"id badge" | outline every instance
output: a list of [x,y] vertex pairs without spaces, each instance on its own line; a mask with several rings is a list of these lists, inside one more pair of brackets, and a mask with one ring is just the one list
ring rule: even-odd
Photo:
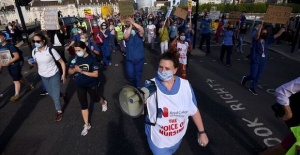
[[265,57],[265,54],[263,52],[262,57]]

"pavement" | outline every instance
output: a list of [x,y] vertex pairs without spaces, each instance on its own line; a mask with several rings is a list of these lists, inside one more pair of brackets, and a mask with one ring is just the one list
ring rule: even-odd
[[[23,68],[23,75],[34,83],[35,89],[26,94],[22,94],[21,100],[17,102],[8,102],[9,97],[14,93],[11,79],[5,68],[0,75],[0,94],[4,94],[0,99],[0,151],[2,155],[27,154],[63,154],[136,155],[147,155],[151,154],[144,131],[144,117],[134,119],[121,112],[118,98],[118,94],[121,88],[127,84],[124,59],[118,51],[112,54],[112,64],[105,72],[101,73],[103,93],[108,102],[108,112],[102,113],[100,103],[90,103],[90,115],[92,127],[88,134],[84,137],[79,135],[82,129],[83,122],[73,80],[70,75],[66,84],[62,86],[62,90],[68,90],[70,102],[64,105],[64,118],[59,122],[54,122],[54,106],[49,96],[39,96],[41,90],[41,82],[37,72],[37,68],[30,69],[27,63]],[[191,119],[185,136],[178,150],[174,155],[231,155],[235,154],[252,155],[254,150],[276,144],[287,134],[288,130],[283,121],[276,119],[270,107],[274,102],[274,89],[282,84],[299,76],[297,72],[300,63],[272,51],[269,56],[270,60],[259,85],[257,89],[258,95],[254,96],[247,89],[248,84],[244,87],[240,85],[241,76],[249,74],[249,63],[242,61],[245,55],[233,51],[232,58],[232,67],[227,67],[218,61],[221,45],[212,44],[211,54],[207,56],[203,51],[196,50],[192,52],[187,70],[187,77],[193,88],[203,120],[206,132],[210,140],[209,145],[205,148],[200,147],[196,142],[196,127]],[[154,51],[145,47],[146,60],[144,65],[143,80],[151,78],[157,75],[158,59],[160,52],[158,45]],[[22,47],[26,59],[31,53],[26,47]],[[245,44],[244,49],[247,54],[250,50],[249,44]]]

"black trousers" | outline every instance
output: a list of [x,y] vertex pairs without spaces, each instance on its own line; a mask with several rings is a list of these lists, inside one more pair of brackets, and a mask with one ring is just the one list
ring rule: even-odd
[[88,109],[88,102],[87,95],[88,93],[94,102],[100,102],[100,98],[97,91],[97,86],[91,87],[86,87],[76,86],[77,96],[79,101],[81,105],[81,109],[84,110]]
[[222,45],[221,49],[220,60],[223,64],[223,61],[225,53],[226,51],[226,63],[227,65],[231,65],[231,56],[233,48],[233,45]]

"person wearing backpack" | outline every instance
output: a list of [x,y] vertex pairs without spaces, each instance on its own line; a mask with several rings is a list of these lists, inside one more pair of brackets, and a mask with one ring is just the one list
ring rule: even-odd
[[[27,87],[25,91],[25,93],[26,93],[33,89],[34,87],[28,83],[26,79],[22,76],[21,72],[22,68],[22,65],[24,61],[24,59],[22,55],[22,51],[21,51],[11,43],[8,43],[6,40],[6,36],[4,33],[0,33],[0,53],[1,57],[0,62],[0,71],[1,71],[3,66],[8,68],[8,71],[13,80],[14,85],[15,89],[15,95],[10,98],[10,101],[18,101],[20,97],[21,83],[25,84]],[[10,57],[11,55],[11,59],[6,59],[4,63],[4,56],[7,56]]]
[[[61,80],[63,84],[64,84],[66,80],[66,67],[65,63],[62,59],[61,57],[55,49],[47,46],[48,39],[43,34],[40,33],[34,34],[33,41],[36,48],[32,50],[32,56],[35,61],[33,61],[37,64],[38,68],[38,72],[49,94],[52,98],[54,102],[56,111],[57,111],[55,117],[55,121],[60,121],[62,118],[62,107],[60,101],[60,86]],[[32,65],[34,63],[28,62]],[[61,67],[61,71],[59,71],[60,69]]]

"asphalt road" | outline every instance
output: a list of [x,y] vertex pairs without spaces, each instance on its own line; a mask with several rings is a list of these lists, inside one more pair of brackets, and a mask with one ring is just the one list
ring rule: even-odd
[[[62,86],[62,90],[68,91],[70,102],[64,105],[64,116],[61,122],[54,122],[54,105],[49,96],[45,97],[38,96],[42,89],[36,67],[30,70],[27,64],[23,69],[24,75],[35,85],[35,89],[28,93],[23,95],[20,101],[12,103],[8,101],[14,92],[11,79],[5,68],[0,75],[0,92],[5,93],[0,100],[0,153],[5,154],[86,154],[113,155],[146,155],[151,153],[146,140],[143,117],[133,119],[121,112],[118,101],[118,93],[121,88],[128,83],[125,76],[123,58],[120,53],[112,53],[112,65],[104,72],[102,82],[104,89],[103,93],[108,101],[108,112],[101,112],[101,105],[97,103],[90,103],[92,127],[89,131],[88,135],[84,137],[80,136],[83,124],[79,103],[74,88],[74,82],[68,77],[68,83]],[[199,51],[193,51],[187,71],[187,77],[193,87],[203,119],[206,131],[210,141],[209,145],[205,148],[200,147],[196,141],[196,128],[191,119],[188,130],[176,155],[197,155],[202,154],[231,155],[236,154],[251,155],[255,149],[278,143],[289,131],[283,122],[275,118],[270,106],[276,101],[272,93],[276,87],[299,76],[298,63],[275,53],[271,53],[269,62],[261,80],[260,86],[257,90],[258,96],[252,95],[247,88],[240,85],[241,76],[249,74],[249,64],[243,61],[244,55],[234,52],[232,59],[232,67],[227,67],[219,62],[220,46],[212,45],[212,53],[208,56],[200,56]],[[143,78],[148,79],[156,76],[157,64],[160,51],[158,44],[155,51],[146,50],[146,57]],[[245,51],[249,52],[249,45],[245,45]],[[28,50],[24,55],[28,57]]]

